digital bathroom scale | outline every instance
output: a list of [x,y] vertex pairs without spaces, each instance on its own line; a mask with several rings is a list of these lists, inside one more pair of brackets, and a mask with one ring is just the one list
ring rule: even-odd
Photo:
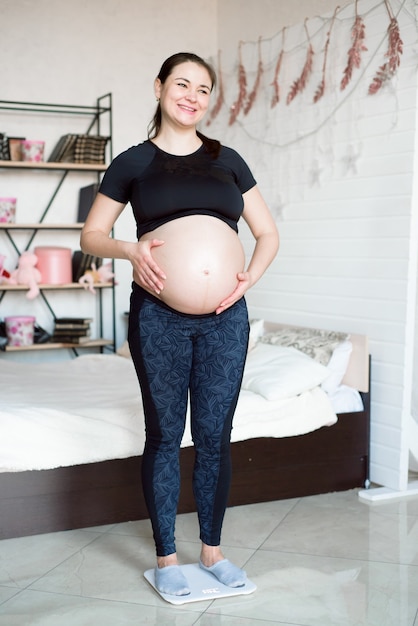
[[183,596],[178,596],[161,593],[155,586],[155,579],[154,568],[148,570],[144,573],[144,577],[160,596],[169,603],[178,605],[195,602],[251,594],[256,590],[256,585],[248,579],[245,585],[241,587],[234,588],[224,585],[217,580],[214,575],[201,569],[198,564],[188,564],[179,566],[188,582],[191,594]]

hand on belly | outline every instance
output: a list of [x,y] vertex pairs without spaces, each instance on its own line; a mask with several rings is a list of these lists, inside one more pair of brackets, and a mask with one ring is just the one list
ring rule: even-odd
[[237,274],[244,270],[245,256],[241,243],[235,231],[218,218],[199,215],[193,215],[174,220],[163,225],[142,238],[156,238],[164,240],[164,245],[152,249],[153,258],[168,277],[164,280],[164,288],[157,297],[174,309],[188,314],[201,314],[213,312],[219,305],[221,301],[232,293],[238,284]]

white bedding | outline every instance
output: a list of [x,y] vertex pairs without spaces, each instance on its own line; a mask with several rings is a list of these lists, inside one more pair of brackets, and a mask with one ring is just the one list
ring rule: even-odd
[[[143,415],[139,389],[132,361],[117,355],[88,354],[68,361],[37,364],[0,360],[0,471],[18,471],[53,468],[117,458],[124,458],[142,454],[144,439]],[[337,418],[329,397],[319,385],[296,396],[270,400],[247,389],[242,389],[234,419],[233,442],[258,437],[285,437],[303,434],[335,423]],[[187,424],[182,446],[192,445],[189,426]],[[248,355],[247,364],[251,365],[253,351]],[[362,410],[361,402],[356,410]]]

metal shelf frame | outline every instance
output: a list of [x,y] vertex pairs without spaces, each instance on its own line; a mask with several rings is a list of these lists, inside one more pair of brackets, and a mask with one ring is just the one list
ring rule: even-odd
[[[39,230],[76,230],[80,228],[79,224],[69,225],[49,224],[45,221],[59,191],[70,173],[83,171],[97,173],[97,179],[99,183],[101,174],[105,171],[107,166],[101,163],[93,164],[80,164],[60,162],[51,162],[31,163],[16,161],[0,161],[0,169],[17,169],[28,174],[30,170],[42,170],[46,172],[59,171],[61,175],[43,211],[39,223],[26,225],[12,224],[2,225],[0,232],[4,232],[18,255],[29,249]],[[83,116],[89,120],[85,134],[95,134],[109,137],[106,149],[109,162],[113,159],[113,147],[112,142],[113,130],[112,107],[112,93],[107,93],[97,98],[95,105],[58,104],[54,103],[0,100],[0,111],[17,112],[39,114],[56,114],[66,116]],[[103,346],[110,347],[114,352],[116,348],[116,304],[115,289],[113,284],[112,289],[112,340],[96,340],[96,344],[103,350]],[[11,234],[13,230],[27,230],[32,232],[23,250],[19,250]],[[53,319],[57,318],[44,292],[50,290],[54,290],[54,286],[40,285],[40,294]],[[100,334],[103,334],[103,310],[102,289],[99,289],[98,324]],[[0,304],[7,291],[17,291],[9,288],[5,285],[0,285]],[[72,351],[83,346],[71,346]],[[68,285],[67,289],[75,288],[75,285]],[[56,344],[51,344],[51,348],[57,348]],[[111,266],[114,272],[114,261]],[[61,347],[71,347],[66,344]],[[41,345],[46,349],[46,344]]]

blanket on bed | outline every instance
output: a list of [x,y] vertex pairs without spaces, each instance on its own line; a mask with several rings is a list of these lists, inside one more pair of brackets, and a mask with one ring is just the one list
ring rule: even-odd
[[[116,355],[87,354],[68,361],[39,363],[38,364],[0,360],[0,472],[45,469],[140,455],[144,445],[144,423],[140,391],[132,361]],[[290,397],[282,393],[277,398],[266,399],[262,386],[251,374],[251,362],[257,355],[250,353],[246,366],[248,388],[242,389],[234,419],[232,442],[258,437],[283,437],[299,435],[336,422],[337,418],[327,394],[317,385]],[[182,446],[192,446],[189,423],[187,423]],[[305,383],[309,388],[309,380],[305,378]]]

